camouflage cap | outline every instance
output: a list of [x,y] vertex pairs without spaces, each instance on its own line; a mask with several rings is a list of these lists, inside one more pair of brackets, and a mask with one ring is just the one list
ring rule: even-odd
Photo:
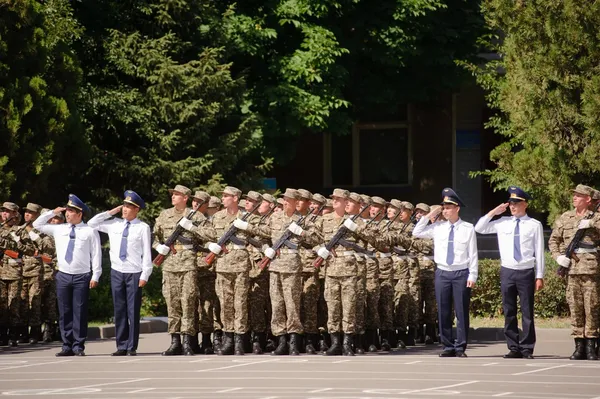
[[4,202],[0,208],[0,209],[4,210],[13,211],[19,211],[19,209],[20,209],[18,205],[12,202]]
[[373,196],[372,198],[371,196],[372,205],[377,205],[384,206],[388,205],[388,202],[384,199],[381,197],[377,196]]
[[263,199],[261,194],[255,191],[249,191],[247,194],[243,195],[243,198],[258,202],[258,201],[262,201],[262,199]]
[[432,205],[430,208],[430,212],[432,212],[436,211],[442,207],[443,206],[439,205],[435,204],[437,205]]
[[578,184],[574,190],[572,191],[583,195],[587,195],[592,196],[594,191],[595,190],[591,187],[586,185]]
[[399,210],[403,207],[403,202],[400,202],[402,201],[396,199],[392,199],[389,204],[393,207]]
[[595,200],[600,200],[600,191],[596,190],[594,190],[594,192],[592,196],[592,199]]
[[24,211],[27,211],[35,213],[41,213],[43,209],[40,205],[33,203],[28,203],[26,207],[25,206]]
[[297,190],[298,194],[298,199],[312,200],[312,193],[305,189],[299,189]]
[[222,204],[221,199],[215,196],[210,196],[210,198],[208,202],[208,208],[217,208],[221,207]]
[[425,213],[429,213],[430,211],[430,206],[424,203],[419,203],[415,206],[415,210],[421,210],[425,212]]
[[348,199],[349,197],[349,191],[344,189],[336,188],[330,196],[331,198],[336,197],[344,199]]
[[282,197],[285,197],[293,199],[298,199],[299,197],[298,191],[294,189],[290,188],[286,188],[285,192],[283,193]]
[[372,199],[368,195],[362,194],[360,195],[361,199],[361,203],[365,205],[371,205],[372,203]]
[[65,216],[63,212],[61,212],[59,213],[54,215],[51,219],[56,218],[60,219],[64,221],[65,220]]
[[333,208],[333,201],[331,199],[327,199],[326,202],[326,206],[324,207],[329,208]]
[[177,185],[172,189],[170,189],[168,190],[171,195],[173,192],[177,192],[187,196],[190,196],[192,192],[191,191],[188,187],[181,185]]
[[414,205],[411,203],[407,201],[404,201],[400,204],[402,204],[402,208],[406,209],[410,211],[413,211],[414,209]]
[[321,205],[326,203],[327,201],[327,199],[322,195],[317,193],[312,195],[312,201],[313,201]]
[[358,203],[360,203],[362,199],[361,200],[361,196],[357,193],[353,192],[350,192],[348,198],[348,199]]
[[227,186],[223,189],[222,193],[234,196],[237,196],[239,199],[243,191],[235,187],[231,186]]
[[278,198],[277,201],[276,200],[278,206],[282,206],[284,205],[284,201],[283,198]]
[[246,200],[243,199],[239,201],[239,207],[244,208],[246,203]]
[[204,191],[198,190],[198,192],[197,190],[191,198],[201,202],[209,202],[211,198],[211,197],[208,193]]
[[276,203],[277,200],[276,199],[274,196],[268,193],[264,193],[263,195],[262,193],[262,199],[271,203]]

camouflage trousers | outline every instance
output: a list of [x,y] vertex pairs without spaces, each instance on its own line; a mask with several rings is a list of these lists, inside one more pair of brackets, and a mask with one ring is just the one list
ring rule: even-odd
[[567,280],[566,297],[569,307],[571,315],[572,335],[575,338],[596,338],[600,335],[598,334],[599,322],[599,294],[598,279],[596,275],[569,275]]
[[270,283],[268,271],[264,271],[256,277],[250,279],[249,304],[249,327],[252,332],[265,332],[268,330],[271,310],[269,295],[269,285]]
[[328,313],[327,304],[324,293],[325,291],[325,278],[319,278],[319,293],[317,311],[317,324],[320,331],[327,331],[327,323]]
[[216,275],[203,273],[198,275],[198,310],[197,308],[198,321],[197,332],[205,334],[209,334],[216,330],[222,329],[222,325],[220,319],[218,300],[215,287],[216,279]]
[[56,285],[54,279],[50,280],[43,280],[42,292],[41,307],[41,318],[43,322],[48,323],[56,323],[58,320],[57,302],[56,291]]
[[327,325],[329,333],[337,333],[341,332],[353,335],[356,331],[356,296],[357,276],[335,277],[327,275],[325,279],[325,288],[324,293],[327,304],[328,312],[328,320]]
[[17,280],[0,280],[0,325],[5,326],[18,326],[20,322],[20,298],[22,283],[22,279]]
[[420,278],[421,304],[418,309],[423,309],[421,316],[421,324],[435,324],[437,320],[437,312],[435,295],[434,278],[435,274],[434,270],[426,269],[420,270]]
[[244,334],[249,331],[248,324],[248,299],[250,287],[249,271],[243,272],[217,272],[216,287],[217,294],[221,308],[221,320],[223,324],[223,332],[232,332],[236,334]]
[[395,329],[404,331],[408,325],[410,312],[413,310],[412,302],[410,294],[409,281],[403,278],[396,281],[394,288],[394,325]]
[[361,334],[365,333],[366,319],[366,295],[367,297],[366,288],[366,264],[363,259],[362,263],[361,261],[357,262],[358,266],[358,274],[356,288],[356,333]]
[[302,273],[294,273],[270,272],[270,294],[272,310],[271,329],[273,335],[278,336],[288,333],[303,333],[303,328],[300,317],[300,309],[302,290]]
[[198,297],[197,274],[197,270],[190,270],[192,271],[176,272],[163,271],[162,292],[167,306],[168,320],[168,332],[171,334],[179,333],[189,335],[196,335],[196,315],[198,307]]
[[392,330],[394,326],[394,281],[390,278],[385,279],[380,279],[379,312],[380,322],[380,330]]
[[378,329],[380,326],[379,307],[380,295],[380,284],[378,278],[366,278],[366,296],[365,325],[365,329]]
[[308,334],[314,334],[318,333],[318,304],[320,293],[320,283],[318,273],[316,272],[302,272],[302,283],[303,285],[300,314],[304,332]]
[[409,297],[409,307],[407,321],[407,325],[413,327],[417,327],[422,319],[422,309],[421,292],[420,285],[421,287],[419,265],[415,257],[410,259],[409,266],[409,270],[410,276],[408,281]]
[[43,275],[31,277],[24,277],[23,280],[20,298],[21,298],[21,305],[20,312],[21,324],[36,327],[41,325],[41,307],[42,293]]

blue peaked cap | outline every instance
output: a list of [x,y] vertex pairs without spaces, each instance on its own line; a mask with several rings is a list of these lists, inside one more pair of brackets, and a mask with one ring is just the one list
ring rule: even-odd
[[145,207],[145,203],[143,199],[135,192],[131,190],[128,190],[124,192],[124,198],[123,202],[131,204],[138,207],[139,208],[144,209]]
[[69,198],[68,202],[66,206],[80,211],[84,213],[86,213],[90,211],[87,205],[79,198],[77,196],[73,194],[69,194]]
[[466,207],[466,206],[457,194],[452,188],[444,188],[442,192],[442,205],[445,204],[451,204],[456,205],[462,207]]
[[516,202],[523,201],[527,201],[531,199],[530,195],[519,187],[515,186],[512,186],[508,188],[509,197],[508,201]]

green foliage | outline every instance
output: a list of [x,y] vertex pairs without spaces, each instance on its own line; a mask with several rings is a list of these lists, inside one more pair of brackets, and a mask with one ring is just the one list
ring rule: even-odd
[[600,82],[598,75],[600,60],[600,39],[597,34],[597,27],[600,22],[600,4],[581,0],[570,1],[550,0],[524,1],[498,0],[484,0],[483,12],[491,33],[481,38],[489,48],[502,56],[499,60],[489,61],[482,67],[471,65],[471,70],[476,74],[481,85],[489,90],[488,101],[501,112],[487,124],[507,140],[491,152],[491,159],[498,165],[495,169],[482,172],[499,190],[518,184],[533,194],[536,209],[550,211],[550,223],[570,205],[570,188],[579,183],[595,184],[599,182],[600,165],[598,161],[600,125],[598,121]]

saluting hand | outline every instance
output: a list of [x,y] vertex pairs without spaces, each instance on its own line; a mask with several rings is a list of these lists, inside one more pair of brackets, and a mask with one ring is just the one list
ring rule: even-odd
[[139,280],[138,288],[139,286],[139,288],[143,288],[147,283],[147,281],[143,280]]
[[56,216],[57,215],[65,211],[66,209],[66,207],[58,207],[53,210],[53,212]]
[[491,210],[488,214],[488,216],[492,217],[495,216],[500,215],[505,212],[509,205],[509,203],[507,202],[499,205],[495,208]]
[[434,221],[438,215],[442,212],[442,207],[439,207],[432,211],[427,215],[425,216],[432,222],[430,223],[434,223]]
[[119,205],[108,212],[109,214],[114,216],[115,215],[122,211],[123,205]]

